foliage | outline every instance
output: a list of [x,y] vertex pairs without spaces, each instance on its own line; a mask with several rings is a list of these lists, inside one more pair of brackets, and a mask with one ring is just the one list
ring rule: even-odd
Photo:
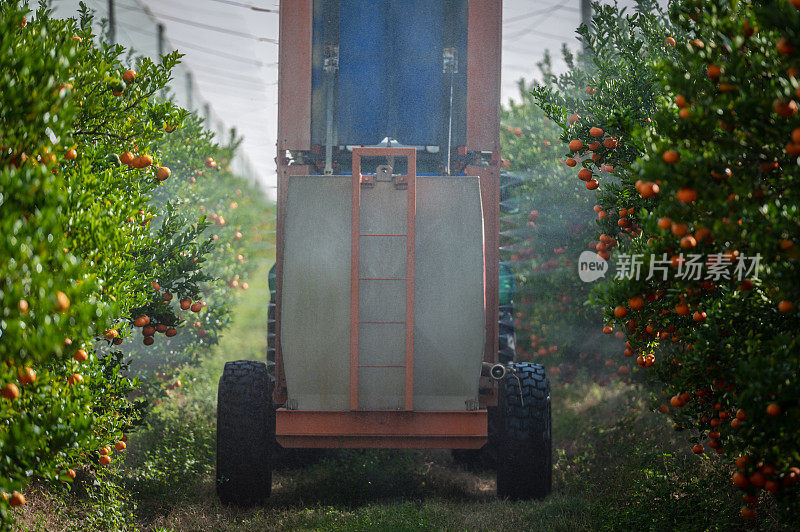
[[[199,357],[200,347],[216,340],[228,321],[226,308],[236,286],[245,288],[246,260],[241,251],[241,224],[253,222],[260,196],[230,172],[227,166],[239,142],[234,138],[228,146],[218,146],[199,120],[158,95],[163,91],[180,56],[171,52],[156,63],[145,57],[123,59],[125,48],[96,41],[89,12],[83,5],[79,19],[55,20],[43,6],[32,17],[22,2],[14,1],[0,4],[0,201],[2,205],[0,253],[0,383],[0,489],[9,499],[0,501],[0,519],[7,525],[9,504],[17,504],[28,480],[35,476],[58,485],[87,477],[102,490],[113,489],[103,469],[116,467],[107,459],[125,446],[126,433],[142,422],[149,401],[131,399],[138,394],[152,400],[155,392],[163,398],[180,382],[165,384],[143,369],[141,359],[162,370]],[[151,351],[131,354],[133,337],[141,338]],[[157,332],[167,336],[158,352],[153,346]],[[194,308],[181,308],[180,298],[199,304]]]
[[[741,458],[734,483],[746,490],[742,515],[749,518],[763,488],[772,493],[786,512],[796,505],[800,458],[796,443],[800,434],[797,333],[800,289],[795,240],[800,233],[797,197],[798,166],[797,77],[800,13],[790,2],[780,0],[746,4],[721,0],[710,2],[682,1],[672,7],[669,21],[638,13],[622,19],[610,7],[598,9],[592,32],[582,31],[583,40],[593,52],[597,74],[587,76],[592,95],[581,102],[544,89],[535,94],[548,114],[561,123],[572,154],[599,184],[599,256],[608,260],[614,247],[627,256],[640,255],[642,276],[623,275],[596,288],[594,301],[603,307],[607,322],[618,326],[628,337],[625,355],[635,358],[663,398],[658,408],[674,417],[677,430],[688,430],[695,452],[704,453],[704,444],[718,453]],[[693,253],[709,278],[687,274]],[[588,157],[594,127],[603,143]],[[565,118],[573,109],[585,117],[571,124]],[[762,261],[753,271],[745,258],[758,255]],[[606,170],[610,163],[619,182],[609,180]],[[746,279],[738,278],[737,266],[744,266]],[[630,25],[633,31],[621,32],[622,24]],[[612,42],[613,53],[603,50]],[[727,276],[712,273],[727,269]]]

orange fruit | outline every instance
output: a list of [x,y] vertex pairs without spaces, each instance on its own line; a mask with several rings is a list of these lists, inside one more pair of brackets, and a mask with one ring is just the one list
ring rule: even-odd
[[570,126],[573,125],[579,120],[580,116],[578,114],[572,113],[568,118],[568,122]]
[[582,140],[577,139],[570,141],[570,142],[568,146],[571,151],[578,151],[582,150],[584,147]]
[[612,137],[607,137],[603,142],[603,146],[607,148],[608,149],[615,149],[618,145],[618,141]]
[[187,297],[188,298],[182,298],[180,301],[180,308],[183,310],[188,310],[190,307],[192,303],[191,299]]
[[592,137],[599,138],[603,136],[604,132],[601,128],[597,127],[594,127],[590,128],[589,133]]
[[720,67],[717,66],[712,64],[707,69],[707,75],[710,79],[714,80],[718,79],[721,75],[721,71]]
[[24,367],[18,371],[17,377],[19,382],[23,385],[32,384],[36,379],[36,372],[32,368],[28,367]]
[[168,337],[172,337],[176,335],[177,335],[177,330],[174,328],[167,328],[165,332],[165,335]]
[[127,151],[120,155],[120,160],[123,164],[127,165],[131,165],[132,164],[134,160],[134,156],[133,155],[130,151]]
[[75,373],[74,373],[68,377],[68,383],[71,387],[72,386],[79,383],[83,381],[83,379],[82,375]]
[[628,312],[627,308],[621,305],[620,305],[615,308],[614,313],[615,317],[620,318],[620,319],[625,317],[628,313]]
[[682,237],[688,232],[688,228],[687,224],[683,223],[673,223],[671,230],[672,234],[677,237]]
[[9,400],[13,400],[19,397],[20,392],[18,388],[15,384],[11,383],[6,383],[8,384],[3,385],[1,393],[3,397]]
[[126,449],[126,443],[122,441],[118,441],[115,445],[115,449],[118,451],[122,451],[122,450]]
[[644,299],[638,296],[634,296],[636,297],[631,298],[628,303],[629,307],[633,310],[639,310],[644,307]]
[[663,230],[667,230],[671,229],[672,225],[672,221],[671,219],[666,217],[663,217],[658,220],[657,224],[659,228]]
[[613,328],[610,326],[605,326],[603,329],[603,333],[606,334],[610,334],[613,332]]
[[75,149],[69,149],[65,154],[65,156],[64,156],[66,160],[73,160],[77,157],[77,153]]
[[58,311],[63,312],[67,310],[70,305],[70,301],[67,295],[60,291],[58,291],[56,295],[56,307]]
[[85,350],[79,348],[73,356],[74,360],[81,362],[88,360],[88,356]]
[[672,47],[676,46],[676,42],[674,38],[670,36],[670,37],[665,38],[665,45]]
[[567,160],[566,158],[565,164],[570,167],[574,167],[577,165],[577,161],[576,160],[572,158],[568,158]]
[[662,156],[663,161],[668,164],[674,164],[678,162],[680,158],[678,153],[676,151],[670,150],[665,152]]
[[594,190],[598,188],[599,187],[599,183],[596,179],[592,179],[586,182],[586,188],[589,190]]
[[158,283],[154,281],[154,282],[151,283],[151,285],[154,291],[156,291],[160,290],[160,286],[159,283]]
[[196,303],[192,304],[190,308],[192,312],[199,312],[202,308],[202,304],[199,302],[194,302]]
[[691,113],[690,112],[688,108],[682,108],[679,112],[679,116],[680,118],[685,119],[689,118]]
[[24,496],[21,493],[14,491],[9,500],[9,505],[12,507],[18,507],[24,505],[26,501]]
[[115,329],[110,329],[106,331],[105,330],[104,337],[108,340],[112,340],[118,337],[118,331]]
[[742,489],[746,488],[750,484],[747,478],[742,472],[736,472],[732,477],[732,481],[734,485]]
[[794,46],[783,36],[778,42],[776,46],[778,52],[785,55],[789,56],[793,54],[794,50]]
[[28,313],[29,309],[29,305],[27,301],[23,299],[21,299],[18,303],[18,308],[21,313],[24,314]]
[[684,203],[689,204],[693,202],[697,199],[697,193],[694,189],[688,188],[682,188],[677,191],[676,196],[678,200]]
[[138,316],[134,321],[134,326],[139,327],[143,327],[148,324],[150,320],[148,316]]
[[781,408],[777,403],[773,403],[769,405],[768,405],[766,409],[767,414],[773,417],[777,417],[781,415]]
[[152,345],[154,342],[154,338],[151,336],[145,336],[143,339],[143,344],[147,346]]
[[102,465],[106,465],[110,463],[111,461],[110,457],[106,455],[99,457],[99,464]]
[[123,74],[123,80],[128,84],[132,83],[134,81],[136,76],[136,72],[131,69],[127,69]]
[[159,167],[156,174],[156,178],[160,181],[163,181],[170,177],[171,173],[171,170],[167,167]]
[[578,178],[583,181],[587,182],[592,179],[592,171],[586,168],[582,168],[578,173]]
[[755,509],[750,506],[743,506],[740,511],[741,516],[746,519],[751,519],[755,517],[756,513]]
[[694,247],[698,244],[697,243],[696,239],[692,236],[688,235],[681,238],[680,244],[682,248],[690,248]]
[[692,449],[693,453],[698,454],[699,454],[703,453],[704,449],[703,445],[697,444],[692,447]]
[[787,300],[782,300],[778,305],[778,310],[783,313],[789,313],[793,311],[794,309],[794,305],[791,301]]
[[684,316],[689,315],[690,312],[687,304],[682,303],[677,305],[676,305],[674,311],[675,309],[676,314]]
[[677,95],[675,99],[675,103],[679,108],[683,108],[686,107],[687,103],[685,96],[681,95]]

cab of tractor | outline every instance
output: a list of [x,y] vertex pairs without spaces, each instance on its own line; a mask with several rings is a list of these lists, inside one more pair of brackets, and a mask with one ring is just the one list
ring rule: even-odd
[[541,365],[514,361],[513,273],[498,261],[499,214],[511,208],[507,192],[521,181],[513,175],[501,175],[499,149],[500,0],[297,0],[280,2],[278,181],[276,263],[270,274],[267,361],[229,361],[218,386],[217,491],[224,503],[260,503],[270,495],[271,475],[280,448],[454,448],[458,461],[484,459],[496,468],[498,496],[518,499],[545,497],[551,489],[550,386]]

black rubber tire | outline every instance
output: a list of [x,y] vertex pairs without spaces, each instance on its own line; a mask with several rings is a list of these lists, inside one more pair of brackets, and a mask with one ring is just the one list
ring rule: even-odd
[[272,456],[275,445],[275,411],[271,401],[272,388],[265,363],[241,360],[226,363],[218,388],[217,427],[217,447],[216,488],[217,494],[223,503],[239,506],[251,506],[265,502],[271,491]]
[[497,480],[497,497],[519,500],[545,498],[552,490],[552,453],[550,387],[543,365],[528,363],[517,363],[512,365],[516,371],[507,375],[500,383],[498,408],[502,418],[501,451],[498,457]]

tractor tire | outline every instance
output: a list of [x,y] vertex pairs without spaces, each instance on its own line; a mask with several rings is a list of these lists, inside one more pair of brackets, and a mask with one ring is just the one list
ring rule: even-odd
[[275,440],[275,412],[271,397],[272,391],[266,365],[260,362],[242,360],[227,363],[219,383],[217,415],[216,492],[223,504],[249,506],[264,503],[271,493],[272,455],[277,444]]
[[501,450],[498,456],[497,479],[497,497],[519,500],[544,498],[550,493],[552,484],[552,454],[550,385],[542,365],[529,363],[515,363],[515,373],[509,373],[500,383],[498,408],[502,419]]

